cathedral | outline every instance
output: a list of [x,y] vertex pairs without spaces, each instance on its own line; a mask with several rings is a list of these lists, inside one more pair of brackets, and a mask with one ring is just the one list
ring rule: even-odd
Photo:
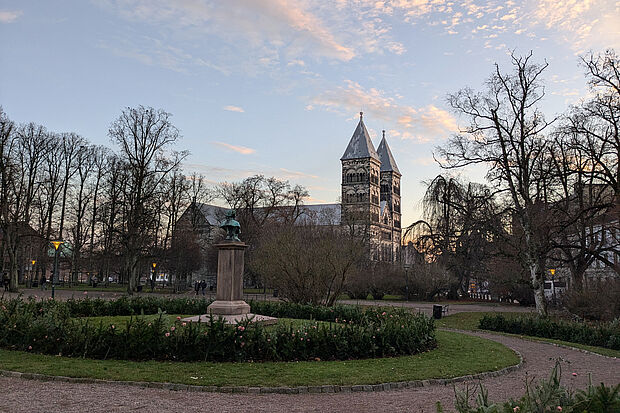
[[372,261],[395,262],[400,261],[401,245],[401,208],[400,185],[401,175],[386,139],[384,130],[382,139],[376,151],[363,121],[363,113],[360,111],[360,120],[341,159],[342,166],[341,215],[341,225],[348,225],[355,229],[357,233],[363,232],[369,241],[369,256]]
[[[340,159],[342,167],[341,194],[341,203],[312,205],[304,205],[296,221],[300,226],[309,221],[316,225],[339,225],[356,236],[364,237],[368,249],[366,255],[370,260],[393,263],[401,261],[401,208],[400,185],[401,174],[385,138],[385,130],[379,146],[375,149],[363,120],[363,113],[360,112],[360,119],[344,153]],[[196,234],[203,251],[213,244],[221,230],[219,226],[228,208],[205,204],[197,204],[188,207],[177,223],[179,228],[191,228]],[[215,275],[205,261],[201,269],[195,274],[201,278],[214,279]],[[259,214],[261,208],[257,208]]]

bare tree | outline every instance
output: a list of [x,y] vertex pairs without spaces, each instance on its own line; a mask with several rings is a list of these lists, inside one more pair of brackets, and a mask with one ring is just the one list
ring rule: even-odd
[[514,224],[513,230],[523,234],[524,247],[522,257],[522,265],[528,270],[538,312],[543,315],[547,313],[543,282],[549,250],[539,233],[540,207],[546,200],[539,180],[546,178],[540,175],[542,170],[539,166],[548,141],[543,135],[549,124],[537,107],[545,93],[540,78],[548,64],[539,65],[531,62],[532,53],[524,57],[512,56],[513,72],[503,73],[497,65],[487,84],[487,90],[481,94],[469,89],[464,89],[448,97],[453,110],[468,120],[469,126],[459,134],[453,137],[445,147],[439,148],[439,155],[446,160],[441,165],[448,168],[457,168],[469,165],[484,164],[489,168],[487,178],[505,193]]
[[153,228],[153,221],[157,216],[152,207],[160,190],[160,185],[170,172],[176,169],[187,153],[165,153],[166,149],[178,140],[180,134],[170,121],[171,114],[148,107],[140,106],[136,108],[126,108],[112,124],[109,130],[109,136],[120,149],[119,156],[127,167],[128,175],[123,196],[124,220],[121,238],[124,251],[124,266],[123,271],[128,278],[128,291],[131,295],[136,289],[140,275],[139,271],[140,257],[148,252],[149,230]]

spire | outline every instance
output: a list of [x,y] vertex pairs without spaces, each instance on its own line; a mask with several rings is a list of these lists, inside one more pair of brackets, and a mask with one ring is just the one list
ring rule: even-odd
[[395,160],[390,149],[385,136],[385,130],[383,130],[383,137],[377,149],[377,151],[381,164],[380,172],[395,172],[401,174],[398,168]]
[[345,152],[341,158],[341,160],[355,159],[372,158],[379,160],[379,157],[376,151],[363,121],[363,112],[360,112],[360,120],[346,149]]

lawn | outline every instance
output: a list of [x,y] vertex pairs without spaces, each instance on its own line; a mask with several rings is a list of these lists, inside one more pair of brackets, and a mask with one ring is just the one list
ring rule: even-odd
[[193,363],[157,362],[153,361],[143,362],[108,360],[75,359],[5,350],[0,350],[0,369],[42,374],[105,379],[110,380],[168,382],[198,385],[233,386],[281,386],[377,384],[378,383],[455,377],[500,369],[518,363],[518,357],[513,351],[502,345],[492,341],[451,332],[437,331],[438,349],[417,355],[393,358],[338,361],[241,363],[215,363],[199,362]]
[[[463,312],[447,316],[439,320],[436,320],[436,325],[439,327],[451,328],[464,330],[481,331],[490,332],[478,329],[480,319],[485,315],[503,314],[506,317],[526,316],[528,314],[520,313],[515,313],[505,312],[501,313],[493,312]],[[541,341],[564,345],[581,349],[607,356],[620,358],[620,351],[570,342],[545,338],[536,337],[497,332],[490,333],[522,337],[534,341]],[[535,316],[535,314],[530,315]]]

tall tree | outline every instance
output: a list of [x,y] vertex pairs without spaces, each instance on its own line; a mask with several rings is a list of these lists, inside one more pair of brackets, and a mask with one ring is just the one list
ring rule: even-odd
[[179,139],[179,131],[172,125],[170,113],[148,107],[140,106],[136,108],[126,108],[112,124],[109,130],[110,139],[119,147],[119,158],[126,164],[128,175],[123,194],[124,222],[121,236],[124,252],[123,272],[129,278],[128,291],[131,295],[136,289],[140,275],[139,270],[140,258],[148,250],[149,233],[152,228],[156,213],[152,207],[163,179],[180,164],[186,153],[166,152],[167,148]]
[[486,91],[479,93],[467,88],[449,96],[449,102],[455,112],[463,116],[470,123],[462,132],[451,138],[447,145],[439,149],[439,155],[446,160],[442,166],[449,168],[458,168],[469,165],[481,164],[488,167],[487,179],[505,192],[514,225],[513,230],[522,234],[523,244],[522,265],[527,269],[535,296],[536,307],[539,314],[546,315],[547,309],[544,294],[544,277],[549,250],[539,230],[542,216],[541,206],[546,202],[541,181],[547,178],[541,175],[540,163],[548,140],[543,135],[549,124],[537,107],[544,95],[544,90],[540,77],[548,65],[534,64],[531,53],[523,57],[511,56],[512,71],[504,74],[496,64],[495,70],[487,82]]

